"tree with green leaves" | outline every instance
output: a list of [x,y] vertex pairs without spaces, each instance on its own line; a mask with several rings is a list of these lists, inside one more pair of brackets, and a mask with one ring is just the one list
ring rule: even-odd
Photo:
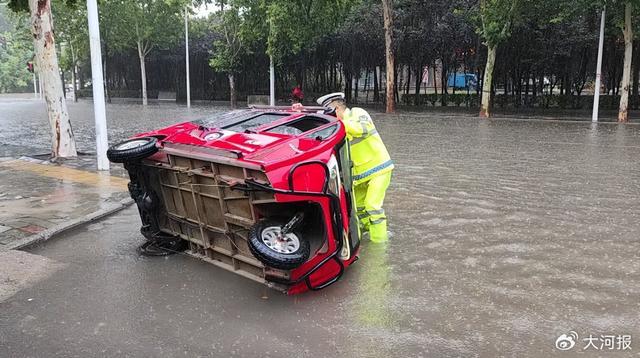
[[[279,65],[287,57],[299,55],[310,50],[320,38],[334,32],[345,19],[353,6],[357,5],[359,1],[335,0],[273,0],[267,2],[268,45],[267,52]],[[298,84],[304,86],[306,74],[302,69],[307,66],[303,62],[297,69],[297,78]]]
[[481,35],[488,50],[483,83],[480,117],[487,118],[491,116],[491,109],[490,109],[492,90],[493,76],[498,46],[509,38],[513,26],[518,20],[520,16],[520,9],[522,0],[480,0],[479,14],[481,25],[478,29],[478,33]]
[[80,4],[59,0],[54,3],[53,15],[56,21],[56,32],[61,43],[60,64],[62,71],[70,71],[72,78],[72,85],[74,93],[74,102],[78,100],[77,92],[78,90],[77,86],[78,68],[82,60],[90,57],[88,30],[87,9]]
[[26,89],[31,82],[32,77],[27,68],[27,62],[30,61],[33,55],[33,43],[27,30],[28,17],[24,14],[13,14],[8,11],[5,6],[0,5],[0,39],[0,93],[9,92]]
[[30,84],[31,76],[27,69],[27,62],[32,58],[32,45],[23,39],[19,33],[5,32],[0,34],[0,93],[6,93],[18,90],[23,90]]
[[76,144],[64,95],[63,86],[59,73],[59,68],[51,6],[51,0],[12,0],[9,4],[10,8],[17,11],[29,11],[31,16],[31,29],[37,62],[37,70],[41,76],[44,95],[47,106],[52,138],[52,158],[64,158],[77,156]]
[[[240,35],[248,49],[263,49],[274,62],[282,79],[288,83],[286,75],[292,73],[296,83],[306,89],[308,80],[308,69],[310,62],[317,63],[317,52],[323,45],[328,43],[327,38],[336,32],[350,14],[350,10],[358,5],[361,1],[335,0],[231,0],[224,3],[242,10],[242,25],[240,29]],[[321,56],[327,54],[326,50]]]
[[214,70],[226,73],[228,77],[230,93],[230,104],[234,109],[237,105],[237,98],[235,76],[240,67],[242,59],[246,52],[246,48],[245,41],[242,30],[244,20],[241,14],[241,9],[236,2],[232,2],[225,7],[221,5],[221,10],[217,13],[212,15],[213,22],[212,26],[214,31],[218,32],[220,37],[214,41],[214,49],[213,56],[210,60],[210,65]]
[[146,58],[154,48],[162,48],[177,42],[181,32],[183,20],[182,15],[186,3],[181,0],[105,0],[102,4],[100,10],[109,16],[114,22],[115,26],[109,29],[113,32],[113,40],[110,45],[117,49],[122,50],[134,47],[137,51],[139,61],[141,77],[142,101],[144,106],[148,104],[147,85]]

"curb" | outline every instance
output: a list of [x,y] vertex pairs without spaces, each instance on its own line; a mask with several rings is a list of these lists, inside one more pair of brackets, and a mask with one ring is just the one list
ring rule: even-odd
[[129,199],[124,199],[113,205],[107,208],[96,211],[79,218],[70,220],[61,224],[52,227],[41,232],[16,241],[0,249],[0,251],[4,251],[21,249],[38,243],[44,242],[50,239],[54,236],[87,223],[98,220],[115,213],[128,207],[134,203],[134,199],[128,198]]

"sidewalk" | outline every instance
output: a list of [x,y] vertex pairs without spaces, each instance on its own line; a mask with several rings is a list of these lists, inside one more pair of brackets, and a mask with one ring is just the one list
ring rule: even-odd
[[0,158],[0,251],[20,248],[49,238],[63,231],[117,211],[131,204],[127,188],[128,179],[122,166],[117,166],[109,172],[96,172],[95,167],[95,157],[85,155],[72,160],[68,160],[61,164],[51,163],[43,156],[14,158],[10,157]]

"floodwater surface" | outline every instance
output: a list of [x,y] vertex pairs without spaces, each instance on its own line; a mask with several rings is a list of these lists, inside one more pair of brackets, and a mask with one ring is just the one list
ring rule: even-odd
[[[180,255],[163,258],[138,257],[134,248],[142,242],[136,210],[132,208],[29,251],[66,265],[48,278],[0,303],[0,356],[152,356],[403,357],[435,356],[532,357],[565,356],[577,353],[604,356],[617,350],[599,351],[587,346],[586,337],[631,335],[631,353],[640,349],[640,154],[640,126],[632,125],[598,124],[570,122],[508,120],[487,121],[457,116],[444,117],[427,113],[408,113],[391,116],[374,113],[374,120],[397,166],[385,203],[392,238],[386,246],[364,242],[360,260],[348,270],[342,280],[323,291],[288,297],[195,259]],[[571,352],[558,351],[555,340],[573,330],[577,336]],[[118,134],[149,125],[123,121]]]

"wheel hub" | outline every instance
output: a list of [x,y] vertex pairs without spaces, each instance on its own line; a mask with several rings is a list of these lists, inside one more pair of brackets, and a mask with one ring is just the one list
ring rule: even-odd
[[275,226],[265,228],[262,232],[261,238],[264,244],[272,250],[279,253],[286,254],[291,254],[296,252],[300,247],[300,241],[298,237],[295,233],[290,233],[283,237],[282,234],[282,228]]
[[123,143],[115,148],[118,150],[125,150],[135,148],[143,145],[149,142],[147,141],[149,140],[140,139],[138,140],[134,140],[127,142]]

